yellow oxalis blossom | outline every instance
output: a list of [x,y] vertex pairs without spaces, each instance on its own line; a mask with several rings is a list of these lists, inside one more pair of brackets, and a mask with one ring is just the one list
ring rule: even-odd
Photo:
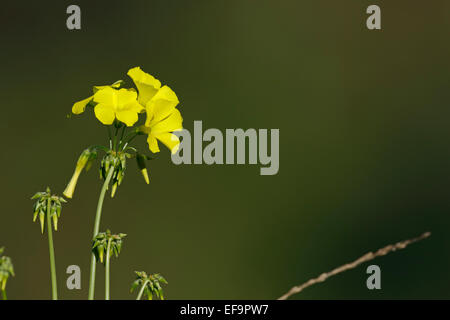
[[97,104],[94,109],[96,117],[105,125],[111,125],[116,118],[128,126],[134,125],[138,120],[138,113],[142,111],[143,107],[138,103],[136,91],[131,89],[120,89],[118,90],[110,87],[106,87],[96,92],[93,99]]
[[161,82],[150,75],[141,70],[140,67],[136,67],[129,70],[127,74],[131,77],[137,88],[139,92],[138,102],[145,108],[147,102],[150,101],[152,97],[156,94],[161,87]]
[[[84,112],[87,105],[93,100],[94,96],[93,94],[92,96],[77,102],[73,105],[72,109],[72,113],[76,114],[80,114]],[[94,94],[98,91],[107,87],[118,88],[121,86],[122,82],[121,80],[118,81],[109,86],[108,85],[104,86],[94,86],[93,88],[93,92]]]
[[138,67],[128,70],[128,75],[132,78],[139,92],[139,96],[138,100],[145,108],[147,115],[145,125],[140,127],[140,131],[148,134],[148,140],[149,148],[154,154],[160,151],[157,140],[158,140],[168,147],[172,153],[176,153],[180,143],[179,139],[173,132],[177,131],[182,129],[182,118],[180,113],[176,108],[179,102],[175,93],[167,86],[162,87],[159,81],[152,76],[144,72]]

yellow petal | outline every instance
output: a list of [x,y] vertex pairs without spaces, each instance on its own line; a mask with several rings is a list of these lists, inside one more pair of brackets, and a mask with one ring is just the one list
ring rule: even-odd
[[116,91],[117,100],[117,106],[116,104],[115,112],[117,119],[123,122],[128,126],[131,126],[138,121],[138,114],[143,108],[136,99],[137,95],[136,91],[131,89],[121,89]]
[[155,137],[160,141],[167,147],[168,147],[172,154],[175,154],[178,150],[180,142],[179,138],[175,134],[169,133],[160,133],[155,135]]
[[116,90],[117,100],[117,104],[120,105],[124,105],[134,102],[132,101],[136,101],[137,96],[137,92],[135,90],[129,89],[125,89],[123,88],[119,90]]
[[100,104],[101,103],[102,104],[109,105],[114,107],[117,103],[117,95],[116,92],[118,91],[108,86],[98,91],[94,94],[94,101]]
[[151,125],[162,120],[169,116],[174,110],[177,105],[178,105],[179,101],[174,91],[167,86],[163,86],[155,95],[146,105],[147,115],[146,125],[151,127]]
[[173,109],[175,110],[170,114],[170,116],[163,120],[155,124],[151,127],[151,132],[154,136],[155,135],[159,133],[163,133],[176,131],[182,129],[182,121],[183,121],[182,117],[180,113],[177,109]]
[[123,106],[127,109],[135,111],[137,113],[139,113],[146,109],[142,107],[141,104],[138,103],[137,100],[134,100],[134,101],[130,103],[125,106]]
[[160,89],[161,85],[160,81],[156,79],[152,76],[146,73],[139,68],[141,67],[136,67],[129,70],[127,74],[131,77],[135,84],[139,92],[138,100],[141,105],[145,106],[148,101],[152,99],[152,98],[157,92]]
[[115,118],[115,113],[113,108],[109,105],[108,105],[100,103],[95,106],[94,111],[96,116],[99,121],[106,125],[111,125],[113,122]]
[[73,196],[78,179],[81,173],[83,168],[77,166],[73,175],[69,183],[63,193],[64,196],[71,199]]
[[87,105],[93,98],[93,96],[92,96],[77,102],[73,105],[72,109],[72,113],[76,114],[80,114],[84,112]]
[[151,152],[156,153],[160,152],[160,150],[156,139],[153,135],[149,135],[147,139],[148,144]]
[[133,126],[138,120],[138,114],[136,111],[132,110],[117,110],[115,113],[116,116],[118,120],[124,123],[129,127]]

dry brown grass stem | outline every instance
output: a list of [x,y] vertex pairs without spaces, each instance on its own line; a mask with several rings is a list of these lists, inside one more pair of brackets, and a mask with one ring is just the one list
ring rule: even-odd
[[412,243],[420,241],[429,237],[431,234],[430,232],[426,232],[421,235],[415,238],[410,239],[406,240],[393,244],[388,245],[380,249],[375,252],[369,252],[352,262],[345,264],[334,269],[328,272],[322,274],[315,278],[313,278],[302,284],[297,286],[292,287],[289,291],[279,298],[277,300],[287,300],[291,296],[300,292],[306,288],[318,283],[323,282],[329,278],[333,276],[348,270],[355,268],[361,264],[369,261],[381,256],[387,255],[388,253],[403,249]]

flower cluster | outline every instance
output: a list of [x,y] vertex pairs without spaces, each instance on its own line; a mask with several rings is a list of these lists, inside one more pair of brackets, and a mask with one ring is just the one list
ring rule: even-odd
[[62,203],[66,203],[66,200],[62,197],[52,195],[48,187],[45,192],[38,192],[30,199],[37,200],[34,206],[33,223],[39,217],[41,228],[41,232],[44,233],[45,222],[45,218],[48,213],[53,221],[53,226],[56,232],[57,231],[58,221],[61,213]]
[[153,153],[159,152],[158,140],[165,145],[174,153],[177,151],[180,142],[177,136],[172,133],[182,129],[182,118],[180,113],[176,108],[179,102],[175,92],[166,85],[162,86],[160,81],[140,69],[140,67],[131,68],[127,73],[133,81],[138,91],[133,88],[122,88],[123,81],[118,81],[111,85],[101,86],[95,86],[93,89],[93,95],[85,99],[75,103],[71,109],[74,114],[82,114],[88,106],[93,106],[96,118],[105,125],[112,125],[117,121],[131,127],[138,122],[140,113],[146,113],[146,118],[145,123],[137,128],[137,132],[148,135],[147,141],[150,149]]
[[[146,183],[150,184],[146,161],[153,158],[142,153],[136,148],[130,145],[131,141],[141,135],[147,135],[147,141],[149,149],[153,153],[160,152],[159,143],[165,144],[172,153],[178,152],[180,142],[175,132],[181,130],[183,120],[177,108],[179,101],[175,93],[168,87],[152,76],[142,71],[138,66],[129,70],[127,74],[134,82],[136,88],[126,88],[123,81],[118,81],[110,85],[100,86],[94,86],[92,95],[85,99],[75,103],[72,108],[72,113],[77,114],[83,113],[89,108],[93,108],[95,116],[108,130],[109,146],[95,145],[87,148],[80,155],[73,175],[63,194],[68,198],[72,198],[81,172],[90,168],[100,151],[105,152],[99,167],[100,177],[104,182],[98,200],[94,227],[91,258],[88,299],[94,300],[95,286],[96,262],[105,263],[105,299],[109,300],[110,260],[111,255],[118,257],[125,234],[113,234],[108,230],[104,232],[99,232],[102,207],[106,191],[111,187],[111,198],[115,195],[117,189],[122,183],[127,166],[127,159],[135,158],[139,169],[143,176]],[[143,285],[138,295],[139,299],[145,293],[150,300],[154,296],[163,300],[162,289],[160,283],[168,283],[158,274],[148,276],[144,273],[138,273],[138,278],[135,283]],[[43,206],[42,201],[35,207],[41,219],[40,211]],[[140,113],[145,115],[142,122],[138,124]],[[49,240],[50,251],[52,251],[51,240]]]
[[102,159],[100,167],[100,177],[106,181],[109,170],[111,169],[113,170],[112,177],[112,186],[111,197],[114,197],[115,193],[116,193],[117,187],[121,185],[123,178],[125,174],[126,164],[126,156],[132,156],[127,153],[121,152],[117,153],[111,150],[112,151],[108,151],[104,158]]
[[154,296],[160,300],[164,300],[163,291],[160,283],[167,284],[169,283],[159,274],[147,275],[147,273],[143,271],[134,271],[137,276],[136,280],[132,283],[131,292],[135,289],[140,286],[141,288],[138,298],[139,300],[144,293],[147,296],[148,300],[152,300]]
[[0,288],[3,292],[5,290],[7,281],[9,277],[10,276],[14,276],[14,270],[12,262],[10,257],[5,256],[1,256],[4,251],[4,247],[0,248]]
[[92,246],[92,250],[96,257],[99,262],[103,263],[105,254],[109,256],[115,255],[117,258],[119,255],[122,247],[123,239],[127,235],[122,233],[116,234],[111,234],[110,229],[105,232],[101,232],[94,238]]

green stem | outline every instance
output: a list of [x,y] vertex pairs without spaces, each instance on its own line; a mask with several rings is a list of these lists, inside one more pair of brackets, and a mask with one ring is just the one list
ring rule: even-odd
[[141,300],[141,298],[143,294],[144,290],[146,286],[149,281],[150,280],[145,280],[140,290],[136,299],[137,300]]
[[116,151],[117,151],[117,137],[119,129],[119,128],[120,127],[116,126],[114,137],[113,146],[113,150]]
[[111,243],[111,239],[108,239],[107,251],[106,255],[105,272],[105,300],[110,300],[110,253]]
[[107,126],[109,140],[109,144],[111,150],[112,148],[112,139],[110,126]]
[[[94,227],[93,238],[95,238],[99,232],[99,228],[100,224],[101,214],[103,203],[104,198],[114,171],[114,166],[111,166],[107,174],[107,176],[102,187],[99,198],[97,207]],[[96,262],[96,258],[93,252],[91,255],[90,275],[89,288],[89,292],[88,299],[93,301],[94,297],[95,284]]]
[[128,140],[124,145],[122,149],[122,151],[124,151],[130,142],[137,136],[139,135],[137,134],[132,135],[134,136],[130,136],[132,137],[128,139]]
[[53,241],[52,231],[51,216],[50,211],[51,213],[51,201],[50,197],[47,201],[47,222],[48,238],[49,246],[50,266],[51,274],[52,294],[52,298],[53,300],[57,300],[57,287],[56,272],[55,259]]
[[3,300],[7,300],[6,290],[2,290],[2,292]]
[[119,141],[118,150],[120,150],[124,140],[123,140],[126,129],[126,125],[125,127],[124,125],[121,133],[121,136]]

